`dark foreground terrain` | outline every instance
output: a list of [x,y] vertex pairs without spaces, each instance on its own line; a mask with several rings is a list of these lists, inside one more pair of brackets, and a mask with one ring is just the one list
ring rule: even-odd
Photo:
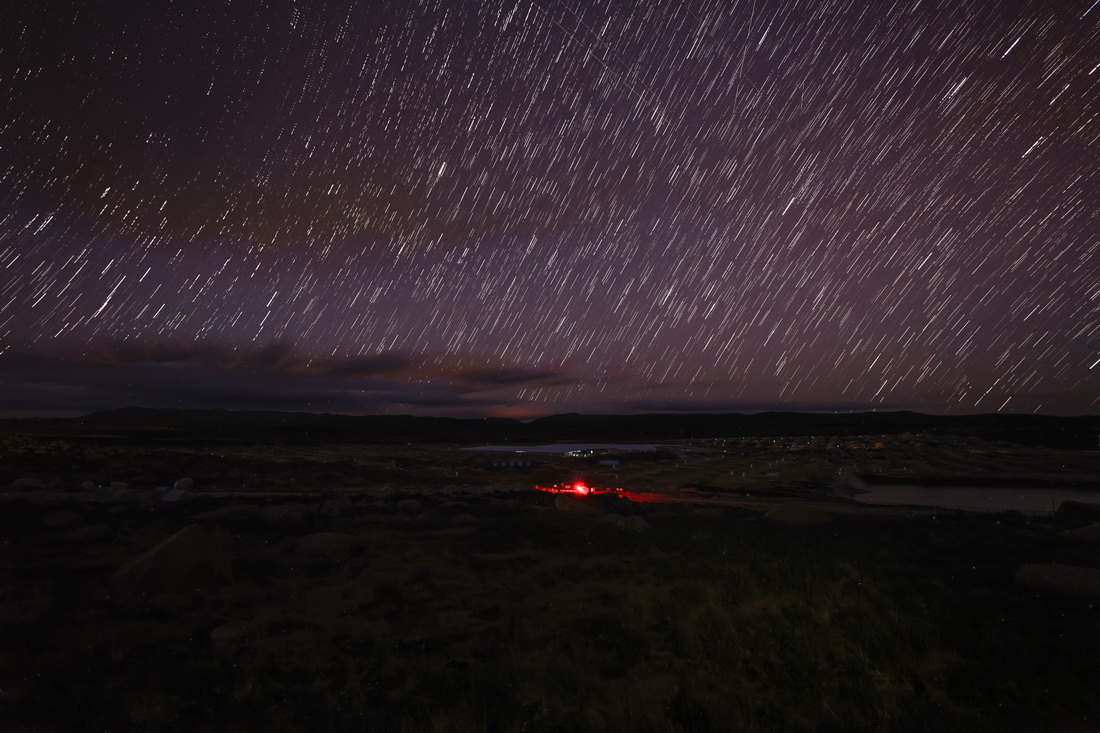
[[[1100,585],[1096,585],[1100,511],[1087,505],[1065,506],[1052,517],[861,506],[833,494],[847,469],[889,475],[1004,477],[1094,485],[1098,453],[921,433],[772,439],[733,437],[679,444],[675,454],[623,456],[613,469],[592,460],[550,456],[516,468],[447,445],[393,446],[163,443],[69,433],[0,435],[3,498],[0,507],[0,730],[385,730],[426,731],[953,730],[1095,730],[1100,728]],[[616,482],[652,501],[543,494],[531,485],[580,476]]]

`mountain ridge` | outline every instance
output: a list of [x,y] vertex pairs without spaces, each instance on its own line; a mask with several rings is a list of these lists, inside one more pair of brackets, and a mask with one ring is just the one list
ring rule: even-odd
[[465,418],[401,415],[351,415],[323,413],[214,409],[125,407],[68,418],[12,418],[0,420],[0,431],[72,434],[121,434],[140,442],[170,440],[299,443],[303,442],[430,443],[504,443],[713,439],[717,438],[818,435],[893,435],[907,433],[971,436],[1014,443],[1076,449],[1096,449],[1100,432],[1100,415],[1058,416],[992,413],[971,415],[930,415],[908,411],[886,412],[820,413],[774,411],[757,413],[658,413],[631,415],[590,415],[575,413],[547,416],[524,422],[511,418]]

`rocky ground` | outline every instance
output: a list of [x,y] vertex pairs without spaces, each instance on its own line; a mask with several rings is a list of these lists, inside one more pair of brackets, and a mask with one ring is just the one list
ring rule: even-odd
[[[829,495],[822,471],[836,471],[826,443],[810,464],[790,448],[621,466],[619,478],[645,481],[668,501],[644,503],[608,496],[574,497],[534,492],[529,476],[487,471],[480,459],[429,448],[379,451],[337,446],[240,448],[231,454],[197,447],[153,451],[10,436],[0,513],[0,728],[7,730],[852,730],[1093,730],[1100,726],[1100,639],[1096,512],[1089,506],[1070,506],[1053,518],[861,507]],[[953,445],[948,452],[962,462],[989,459]],[[550,462],[531,472],[560,473],[568,464]],[[873,450],[872,439],[831,450]],[[1077,476],[1095,459],[1078,456]]]

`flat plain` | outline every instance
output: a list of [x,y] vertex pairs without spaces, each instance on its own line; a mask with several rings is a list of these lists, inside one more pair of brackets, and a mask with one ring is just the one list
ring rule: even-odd
[[[1100,633],[1095,586],[1036,580],[1026,566],[1097,569],[1098,508],[1079,504],[1040,515],[864,505],[852,500],[850,476],[933,483],[967,478],[995,490],[1005,484],[1097,486],[1100,453],[959,435],[912,433],[821,436],[736,436],[667,441],[668,450],[585,457],[529,455],[518,468],[499,465],[522,455],[462,451],[470,444],[370,444],[330,442],[158,441],[41,432],[4,433],[0,514],[0,726],[7,730],[562,730],[1093,730],[1100,726]],[[624,495],[556,496],[533,488],[579,478],[594,486],[623,487]]]

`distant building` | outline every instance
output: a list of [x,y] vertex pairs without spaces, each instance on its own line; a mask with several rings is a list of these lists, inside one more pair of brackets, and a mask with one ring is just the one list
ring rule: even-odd
[[531,468],[534,463],[530,460],[521,460],[514,459],[510,460],[496,460],[491,463],[491,467],[495,469],[504,468]]

